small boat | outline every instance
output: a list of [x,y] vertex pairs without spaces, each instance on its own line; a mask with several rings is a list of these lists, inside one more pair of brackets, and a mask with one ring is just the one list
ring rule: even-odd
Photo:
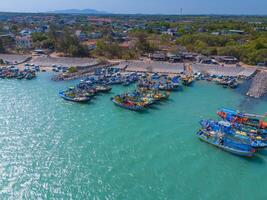
[[105,93],[106,92],[110,92],[112,89],[112,87],[101,85],[97,85],[99,86],[95,86],[96,91],[99,92]]
[[194,81],[194,77],[190,76],[184,76],[186,77],[182,77],[182,81],[183,85],[188,86],[190,86]]
[[131,83],[132,82],[126,81],[122,83],[122,86],[129,86]]
[[196,133],[197,137],[204,141],[217,147],[223,150],[236,155],[241,156],[248,157],[252,157],[256,150],[250,146],[246,144],[240,143],[229,139],[223,136],[223,134],[218,133],[220,132],[209,131],[202,129]]
[[30,73],[30,72],[26,74],[24,78],[28,80],[30,80],[36,77],[35,73]]
[[71,96],[66,95],[64,91],[63,91],[59,93],[59,96],[64,99],[68,101],[79,102],[81,103],[90,101],[90,97],[86,96],[78,96],[74,95],[73,97]]
[[24,74],[20,74],[15,78],[19,80],[20,80],[24,78],[26,76]]
[[238,83],[237,81],[232,81],[229,83],[229,87],[233,89],[237,88],[239,84]]
[[209,82],[213,81],[213,78],[212,77],[208,77],[206,80]]

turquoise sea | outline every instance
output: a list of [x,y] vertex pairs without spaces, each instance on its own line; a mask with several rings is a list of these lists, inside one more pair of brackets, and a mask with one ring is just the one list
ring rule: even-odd
[[64,101],[58,97],[58,92],[76,82],[54,82],[50,80],[51,73],[39,74],[37,79],[31,81],[7,80],[0,80],[0,199],[51,199],[128,200],[155,200],[159,199],[174,200],[193,200],[202,199],[233,200],[267,199],[267,150],[258,153],[251,159],[238,157],[222,151],[200,141],[194,136],[199,127],[198,121],[204,118],[217,118],[216,110],[221,107],[237,108],[251,112],[262,113],[267,112],[267,100],[251,100],[234,90],[224,89],[214,84],[205,82],[196,82],[193,87],[186,88],[181,92],[172,93],[170,100],[161,104],[146,112],[142,113],[133,112],[116,107],[110,100],[110,96],[130,89],[120,86],[114,87],[111,94],[98,96],[90,104],[77,104]]

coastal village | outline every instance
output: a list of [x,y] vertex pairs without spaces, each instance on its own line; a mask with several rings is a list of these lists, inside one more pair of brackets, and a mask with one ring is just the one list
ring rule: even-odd
[[[240,77],[253,80],[247,95],[257,98],[264,96],[267,90],[266,77],[266,57],[267,41],[263,39],[266,35],[267,24],[265,18],[247,18],[241,23],[239,18],[235,19],[222,19],[218,17],[209,21],[205,19],[190,17],[178,17],[150,16],[145,18],[138,16],[131,16],[127,17],[117,16],[46,15],[3,15],[0,20],[0,52],[0,59],[3,66],[24,67],[35,66],[42,71],[51,71],[60,72],[56,79],[72,79],[91,72],[97,68],[115,66],[129,72],[140,72],[178,74],[184,71],[185,65],[192,65],[192,73],[201,73],[206,75]],[[233,43],[238,38],[238,45],[243,45],[250,36],[255,33],[259,35],[256,44],[259,48],[259,54],[253,61],[240,57],[240,52],[236,52],[235,46],[223,47],[214,45],[210,47],[204,45],[200,51],[187,45],[183,40],[193,40],[197,36],[213,40],[223,38]],[[214,25],[218,20],[221,24],[218,28]],[[237,27],[242,27],[242,29],[232,29]],[[231,20],[236,20],[229,25]],[[200,39],[197,43],[203,43]]]
[[[0,3],[0,52],[0,95],[0,199],[39,199],[150,200],[176,200],[201,199],[206,200],[267,199],[266,189],[267,183],[262,177],[266,176],[267,153],[267,25],[266,0],[240,1],[158,0],[153,1],[107,0],[64,0],[58,1],[12,0]],[[263,182],[260,186],[255,185],[257,181]]]
[[[264,98],[267,92],[267,44],[265,27],[267,23],[265,18],[249,18],[241,23],[239,17],[235,23],[229,19],[217,19],[225,29],[219,30],[213,27],[210,31],[205,26],[209,27],[216,26],[211,18],[209,22],[202,21],[198,18],[162,18],[162,16],[142,18],[138,16],[133,17],[57,15],[15,16],[1,19],[2,36],[0,34],[0,59],[1,63],[0,78],[5,79],[31,80],[38,77],[38,73],[52,72],[52,81],[58,81],[79,80],[79,83],[59,92],[58,96],[64,100],[77,103],[85,103],[94,101],[96,96],[110,93],[116,85],[127,87],[127,92],[117,94],[110,99],[116,106],[130,111],[141,112],[163,105],[173,93],[182,91],[186,87],[191,88],[196,81],[204,81],[219,85],[224,88],[235,89],[248,82],[250,86],[244,94],[253,98]],[[227,108],[223,108],[216,113],[225,121],[208,120],[200,120],[201,129],[196,133],[198,138],[219,148],[239,156],[252,157],[257,150],[267,147],[266,129],[267,125],[264,115],[250,114]],[[243,27],[243,29],[232,29],[236,27]],[[265,22],[254,21],[260,19]]]

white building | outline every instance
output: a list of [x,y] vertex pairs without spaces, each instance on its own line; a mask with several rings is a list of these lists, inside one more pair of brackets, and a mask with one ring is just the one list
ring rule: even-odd
[[16,39],[16,46],[19,48],[27,49],[31,49],[33,46],[33,42],[31,36],[17,36]]

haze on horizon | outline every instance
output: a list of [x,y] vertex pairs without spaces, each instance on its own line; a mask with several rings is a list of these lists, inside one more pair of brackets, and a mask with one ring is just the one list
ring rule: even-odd
[[104,11],[112,13],[135,14],[139,13],[142,14],[181,14],[181,7],[182,9],[182,14],[219,14],[252,15],[267,15],[267,0],[144,0],[75,0],[10,0],[1,2],[0,7],[0,11],[5,12],[43,12],[70,9],[95,9],[100,11]]

